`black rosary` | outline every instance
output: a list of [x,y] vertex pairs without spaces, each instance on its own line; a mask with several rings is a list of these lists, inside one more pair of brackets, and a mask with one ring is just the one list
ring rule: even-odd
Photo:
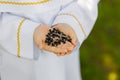
[[61,43],[65,44],[66,42],[67,41],[71,43],[72,42],[72,38],[71,40],[70,36],[68,36],[59,30],[55,28],[52,29],[51,28],[46,36],[45,43],[46,43],[50,46],[57,46],[61,44]]

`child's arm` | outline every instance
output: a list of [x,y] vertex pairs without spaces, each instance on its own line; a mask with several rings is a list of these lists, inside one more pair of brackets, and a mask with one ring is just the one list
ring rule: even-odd
[[[58,47],[53,47],[49,46],[46,44],[45,43],[46,34],[47,34],[50,28],[46,25],[40,24],[42,23],[37,23],[30,20],[23,18],[25,17],[21,17],[8,13],[2,13],[1,11],[0,16],[0,47],[9,53],[10,53],[19,57],[23,57],[25,58],[32,59],[37,56],[36,55],[35,53],[34,55],[34,49],[33,51],[34,45],[33,47],[34,43],[33,44],[34,40],[36,44],[39,49],[43,49],[47,51],[55,53],[55,54],[60,53],[64,53],[68,50],[66,50],[67,47],[66,46],[68,45],[61,45]],[[64,46],[65,48],[63,48]]]
[[78,40],[81,46],[82,43],[86,38],[89,34],[96,20],[97,16],[97,5],[99,1],[97,0],[74,0],[74,1],[66,5],[64,5],[64,6],[61,11],[60,11],[56,17],[55,21],[54,21],[53,25],[56,24],[64,23],[68,24],[73,28],[76,33]]
[[40,25],[40,23],[37,23],[30,20],[26,19],[23,17],[21,17],[7,13],[2,13],[1,11],[0,16],[0,45],[2,48],[3,49],[9,53],[13,54],[19,57],[22,57],[32,59],[33,57],[33,33],[36,27]]

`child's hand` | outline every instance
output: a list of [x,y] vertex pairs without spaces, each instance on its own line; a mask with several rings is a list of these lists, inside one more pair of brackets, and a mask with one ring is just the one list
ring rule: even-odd
[[[52,52],[58,55],[61,54],[59,55],[65,55],[63,54],[68,53],[68,51],[74,49],[73,48],[73,46],[69,43],[63,45],[63,44],[56,46],[58,47],[48,46],[49,45],[45,43],[46,36],[49,31],[50,28],[46,25],[42,25],[38,26],[35,30],[34,35],[34,40],[36,44],[39,49],[48,50],[46,51]],[[68,50],[68,47],[70,49]],[[70,46],[71,47],[69,47],[69,46]],[[59,53],[60,54],[58,54],[58,53]]]
[[65,23],[60,23],[55,25],[51,28],[54,28],[59,29],[59,30],[72,38],[72,43],[68,42],[66,44],[62,44],[62,47],[63,45],[66,49],[67,47],[67,53],[63,54],[59,53],[56,54],[61,55],[70,54],[73,50],[76,45],[77,41],[77,37],[75,32],[74,31],[71,26]]
[[51,27],[49,27],[46,25],[41,25],[37,27],[34,32],[34,36],[33,37],[36,44],[39,49],[42,49],[43,47],[43,41],[45,41],[46,35],[48,32],[50,28]]

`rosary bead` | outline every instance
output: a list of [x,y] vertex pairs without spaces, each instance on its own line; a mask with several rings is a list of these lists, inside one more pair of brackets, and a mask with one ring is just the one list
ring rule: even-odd
[[62,39],[62,43],[64,43],[65,45],[66,41],[65,39],[64,39]]
[[55,28],[52,29],[51,28],[46,36],[45,44],[46,42],[50,47],[50,45],[53,46],[57,46],[61,44],[61,43],[65,44],[67,42],[65,41],[71,42],[73,40],[69,37],[71,36],[68,36],[62,32]]
[[54,42],[53,44],[52,42],[52,46],[55,46]]

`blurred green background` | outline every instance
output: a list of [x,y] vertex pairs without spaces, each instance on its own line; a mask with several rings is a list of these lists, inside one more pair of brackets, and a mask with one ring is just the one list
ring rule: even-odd
[[96,23],[89,37],[85,40],[80,49],[81,54],[80,56],[81,68],[82,76],[83,80],[120,80],[120,41],[120,21],[120,0],[101,0],[99,4],[99,15]]

